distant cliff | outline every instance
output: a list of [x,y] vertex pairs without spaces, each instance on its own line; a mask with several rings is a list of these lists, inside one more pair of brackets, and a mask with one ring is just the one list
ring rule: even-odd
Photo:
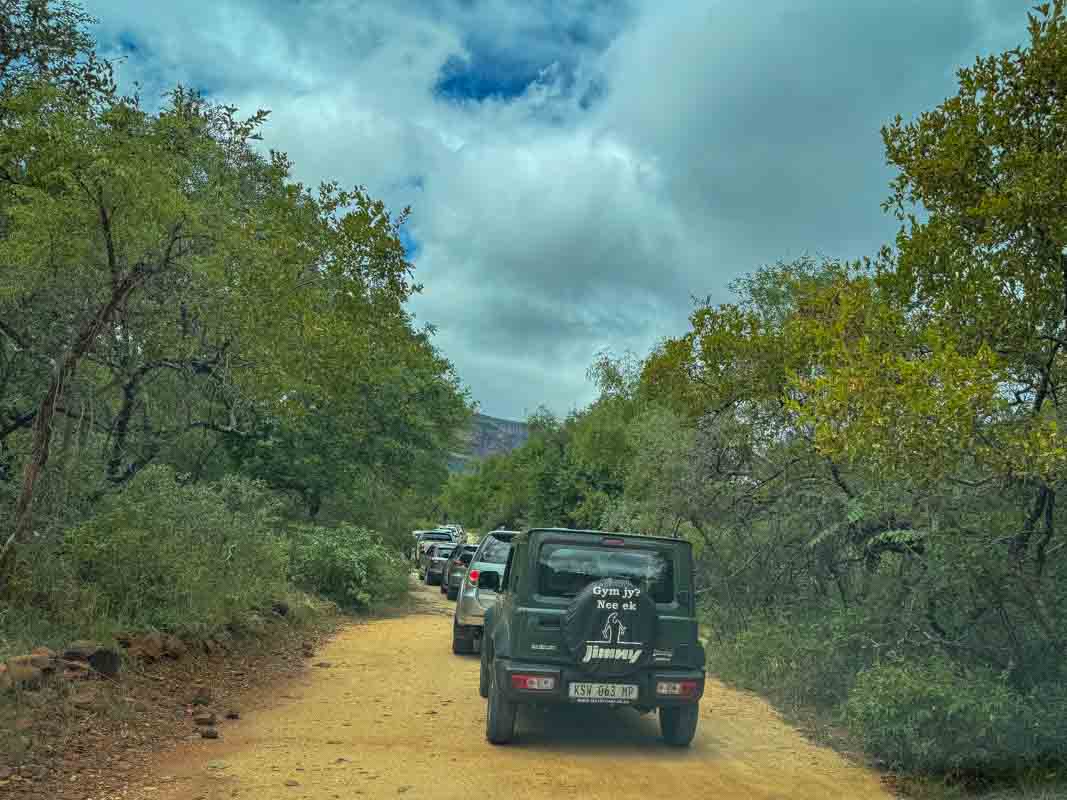
[[474,463],[491,455],[506,453],[518,448],[526,442],[529,435],[526,423],[492,417],[480,414],[475,414],[470,428],[466,433],[464,446],[460,452],[453,453],[449,464],[451,471],[465,471]]

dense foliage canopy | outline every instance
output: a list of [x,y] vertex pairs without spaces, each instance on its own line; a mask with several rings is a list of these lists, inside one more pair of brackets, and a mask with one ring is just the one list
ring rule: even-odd
[[[431,330],[416,329],[406,303],[419,290],[399,235],[408,211],[394,215],[361,187],[305,186],[291,179],[289,158],[260,144],[267,111],[241,116],[237,110],[176,86],[156,110],[115,90],[109,66],[94,54],[86,14],[68,0],[5,0],[0,6],[0,456],[0,599],[22,605],[44,548],[63,548],[73,529],[111,539],[91,545],[118,560],[107,568],[122,574],[122,560],[140,556],[111,545],[134,540],[100,516],[140,501],[130,492],[150,466],[163,469],[161,505],[196,486],[248,480],[247,492],[270,491],[279,531],[284,521],[359,522],[343,530],[394,542],[424,514],[447,476],[447,457],[472,409],[451,365],[433,345]],[[81,579],[104,580],[99,558]],[[300,540],[327,541],[326,533],[312,533]],[[247,520],[258,531],[267,523]]]

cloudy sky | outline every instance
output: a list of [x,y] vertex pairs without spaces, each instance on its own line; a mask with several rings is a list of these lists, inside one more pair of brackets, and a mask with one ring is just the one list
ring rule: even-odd
[[659,339],[684,332],[693,296],[730,300],[729,282],[756,267],[808,253],[842,257],[867,255],[893,236],[894,222],[878,208],[889,183],[878,128],[898,113],[908,118],[953,93],[955,69],[977,56],[1023,43],[1029,0],[666,0],[184,0],[179,4],[138,0],[87,0],[103,53],[121,58],[120,77],[126,86],[139,82],[147,99],[180,82],[245,109],[270,108],[267,145],[290,153],[300,180],[360,183],[395,208],[413,207],[406,240],[425,291],[412,305],[419,322],[437,326],[437,341],[487,414],[520,419],[542,402],[562,414],[593,398],[585,369],[600,350],[644,352]]

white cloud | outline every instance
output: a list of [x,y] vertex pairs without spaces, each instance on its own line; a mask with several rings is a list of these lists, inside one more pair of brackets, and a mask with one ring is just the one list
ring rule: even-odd
[[[558,2],[435,0],[401,5],[380,0],[190,0],[182,4],[97,0],[87,7],[104,21],[99,37],[105,52],[118,53],[123,40],[136,44],[118,73],[123,81],[142,80],[148,96],[181,81],[248,110],[270,108],[267,145],[290,153],[300,180],[362,183],[394,208],[413,205],[412,231],[420,246],[416,270],[427,291],[413,305],[420,320],[438,326],[438,341],[489,414],[515,417],[544,401],[561,414],[592,397],[585,371],[594,354],[605,347],[643,352],[660,336],[683,331],[691,294],[724,297],[728,280],[763,263],[807,251],[853,256],[869,252],[892,233],[877,204],[886,190],[878,128],[894,113],[916,113],[952,91],[952,70],[980,49],[1008,47],[1022,38],[1025,15],[994,15],[987,0],[952,5],[903,0],[868,3],[775,0],[762,4]],[[490,83],[508,91],[506,98],[461,101],[434,93],[444,69],[470,87]],[[517,98],[512,88],[537,77]]]

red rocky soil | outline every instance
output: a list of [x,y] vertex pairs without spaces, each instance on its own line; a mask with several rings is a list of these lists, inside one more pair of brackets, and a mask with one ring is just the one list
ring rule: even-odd
[[[149,636],[127,640],[122,672],[110,679],[84,665],[77,667],[57,653],[49,665],[46,650],[37,651],[36,664],[48,666],[38,685],[0,694],[0,800],[80,800],[109,795],[142,780],[156,756],[189,739],[224,739],[228,728],[240,715],[243,697],[252,691],[297,677],[311,662],[312,656],[327,638],[325,632],[300,630],[275,617],[259,639],[182,643]],[[17,657],[0,681],[8,681],[22,663],[30,671],[29,657]],[[166,775],[154,779],[166,783]]]

